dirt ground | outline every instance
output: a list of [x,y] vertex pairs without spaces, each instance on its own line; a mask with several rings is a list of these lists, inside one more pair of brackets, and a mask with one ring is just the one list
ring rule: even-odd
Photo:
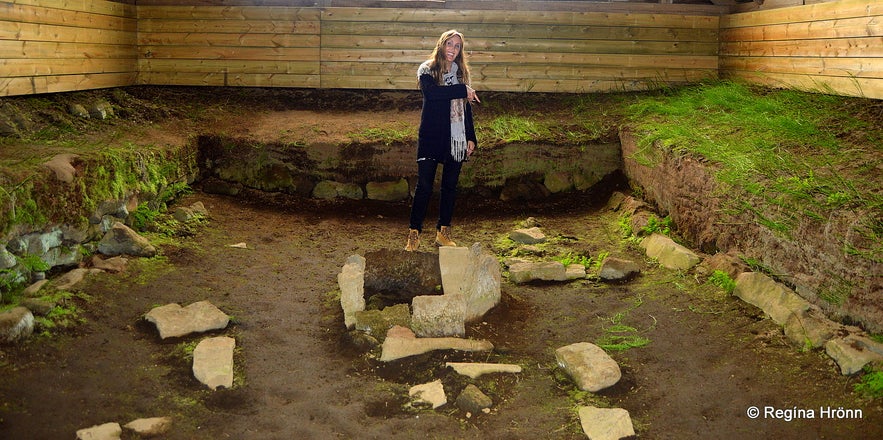
[[[86,319],[80,327],[49,339],[35,337],[23,345],[2,347],[0,362],[0,439],[72,439],[78,429],[108,422],[126,423],[141,417],[170,416],[175,420],[168,439],[466,439],[584,439],[576,409],[583,404],[628,409],[639,439],[727,438],[732,439],[883,438],[882,402],[863,400],[851,390],[857,379],[843,376],[823,351],[803,351],[787,342],[780,329],[756,309],[691,275],[661,269],[619,235],[618,214],[603,207],[611,191],[627,189],[620,181],[596,192],[555,196],[541,202],[505,204],[473,194],[460,198],[455,218],[455,238],[462,244],[478,243],[498,253],[500,240],[531,216],[555,242],[553,256],[568,253],[595,256],[603,252],[640,263],[643,272],[635,281],[610,285],[589,280],[515,285],[504,279],[502,303],[467,329],[467,337],[487,339],[497,347],[491,354],[435,353],[386,364],[350,344],[336,294],[338,272],[348,256],[383,249],[400,249],[404,244],[409,206],[407,202],[319,201],[279,195],[250,193],[234,198],[196,192],[178,203],[204,202],[211,217],[195,234],[161,245],[160,258],[132,260],[124,273],[93,275],[76,288],[90,299],[76,299]],[[235,318],[228,328],[217,333],[236,338],[236,378],[233,389],[210,391],[194,379],[184,351],[205,334],[164,341],[141,317],[153,307],[169,303],[187,304],[207,299]],[[577,342],[596,342],[611,334],[614,323],[631,327],[650,341],[646,346],[610,353],[623,370],[621,382],[595,395],[577,390],[555,363],[554,349]],[[522,365],[522,374],[484,376],[475,380],[459,377],[443,366],[450,361],[506,362]],[[444,381],[449,403],[436,410],[407,408],[408,387],[437,379]],[[467,383],[476,383],[494,402],[491,413],[468,416],[451,403]],[[822,419],[820,408],[862,410],[860,419]],[[814,410],[815,418],[766,417],[765,410]],[[753,420],[746,415],[749,407],[760,407],[762,416]],[[408,121],[420,109],[406,108],[400,116]],[[424,241],[422,252],[438,253]],[[245,242],[247,250],[228,246]]]

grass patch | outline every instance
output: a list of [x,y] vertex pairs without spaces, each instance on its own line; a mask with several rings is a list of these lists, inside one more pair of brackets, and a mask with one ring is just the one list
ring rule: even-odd
[[416,140],[417,136],[417,127],[410,124],[398,124],[400,125],[389,127],[370,127],[358,132],[348,134],[348,136],[353,142],[368,143],[378,143],[387,146],[395,144],[402,144],[411,142]]
[[709,277],[709,283],[716,286],[720,288],[729,294],[732,294],[736,286],[735,281],[725,272],[719,270],[715,270]]
[[874,399],[879,399],[883,398],[883,370],[878,369],[868,366],[864,367],[864,373],[860,382],[854,385],[854,390],[866,397]]
[[[813,93],[755,88],[736,82],[722,81],[681,88],[639,99],[627,107],[628,119],[640,133],[639,150],[632,159],[650,167],[658,163],[660,150],[675,156],[697,156],[717,165],[716,179],[727,196],[725,208],[735,213],[748,212],[760,224],[782,236],[789,237],[801,222],[825,222],[835,210],[847,210],[858,214],[853,230],[841,237],[845,251],[877,261],[883,260],[880,220],[872,214],[883,211],[883,196],[873,170],[878,164],[872,153],[879,153],[883,145],[883,130],[872,116],[854,117],[849,111],[854,99]],[[877,151],[868,151],[868,145],[877,145]]]

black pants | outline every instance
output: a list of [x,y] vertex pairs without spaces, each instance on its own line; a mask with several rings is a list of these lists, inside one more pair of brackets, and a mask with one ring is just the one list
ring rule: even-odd
[[[415,229],[422,232],[423,223],[433,189],[437,169],[439,162],[432,159],[419,159],[418,164],[418,178],[410,218],[410,228]],[[457,190],[457,185],[462,163],[449,158],[443,165],[440,194],[439,218],[436,226],[436,230],[443,226],[450,226],[452,219]]]

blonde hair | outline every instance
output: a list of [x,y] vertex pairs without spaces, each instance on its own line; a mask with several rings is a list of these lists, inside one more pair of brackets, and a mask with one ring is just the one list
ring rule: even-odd
[[[428,60],[430,61],[429,67],[432,77],[436,80],[437,84],[441,84],[442,78],[442,67],[444,64],[444,49],[447,41],[456,36],[460,38],[462,42],[460,51],[454,61],[459,67],[457,75],[459,83],[469,85],[469,68],[466,60],[465,49],[466,44],[464,36],[459,32],[455,30],[449,30],[441,34]],[[419,78],[418,80],[418,88],[419,86]]]

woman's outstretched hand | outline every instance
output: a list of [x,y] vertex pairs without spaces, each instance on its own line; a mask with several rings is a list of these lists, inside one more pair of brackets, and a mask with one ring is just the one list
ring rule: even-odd
[[477,95],[476,91],[470,87],[466,85],[467,91],[467,100],[470,102],[480,103],[481,102]]

